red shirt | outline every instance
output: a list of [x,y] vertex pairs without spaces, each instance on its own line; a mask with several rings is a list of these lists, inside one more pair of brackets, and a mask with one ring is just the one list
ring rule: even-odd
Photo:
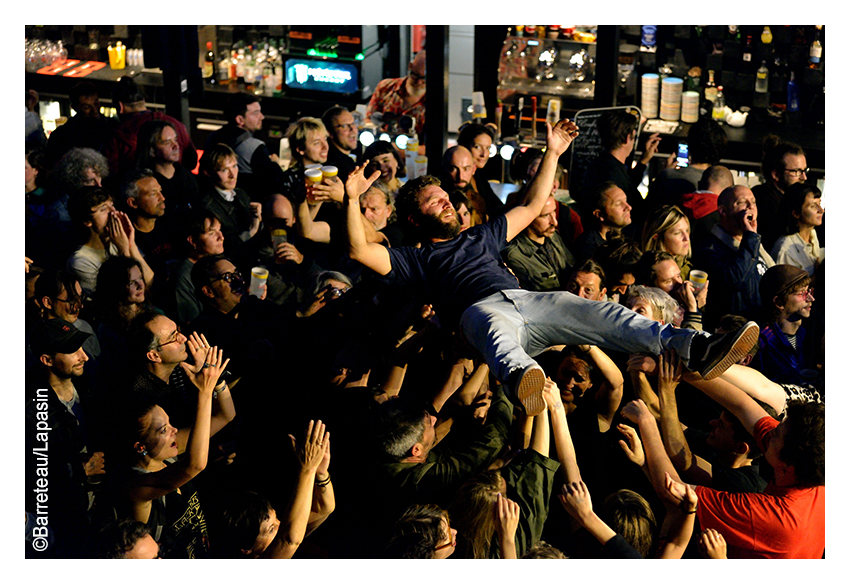
[[425,116],[425,96],[407,109],[404,105],[404,97],[408,94],[405,87],[406,77],[385,79],[378,83],[367,107],[367,119],[374,112],[382,112],[413,116],[416,120],[416,132],[420,139],[423,135]]
[[[771,482],[763,493],[729,493],[701,486],[695,488],[699,498],[698,517],[702,529],[713,528],[722,534],[727,543],[727,550],[729,558],[777,558],[818,559],[824,556],[825,544],[825,486],[807,488],[791,487],[780,487]],[[763,451],[765,436],[780,423],[769,417],[764,417],[755,425],[754,434],[758,447]]]

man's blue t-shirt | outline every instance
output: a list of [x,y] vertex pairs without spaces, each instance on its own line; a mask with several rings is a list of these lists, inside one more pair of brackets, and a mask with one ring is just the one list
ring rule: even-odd
[[426,299],[433,304],[436,312],[447,323],[456,323],[465,309],[479,300],[502,290],[520,289],[517,278],[507,269],[499,254],[507,244],[507,218],[502,215],[488,222],[468,229],[452,240],[425,245],[420,248],[409,247],[389,248],[392,270],[388,276],[391,282],[409,285],[423,292]]

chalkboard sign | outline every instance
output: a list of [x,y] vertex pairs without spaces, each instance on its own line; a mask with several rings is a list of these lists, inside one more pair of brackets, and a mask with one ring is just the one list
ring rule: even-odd
[[637,119],[641,121],[641,111],[635,106],[623,106],[621,107],[597,108],[581,110],[576,113],[574,120],[579,129],[579,136],[571,143],[571,153],[569,173],[568,177],[570,194],[573,199],[578,201],[581,195],[580,190],[585,173],[589,167],[604,151],[596,125],[599,118],[604,112],[619,110],[624,110],[635,115]]

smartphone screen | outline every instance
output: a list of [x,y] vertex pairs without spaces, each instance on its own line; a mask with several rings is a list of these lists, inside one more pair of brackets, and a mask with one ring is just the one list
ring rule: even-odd
[[678,167],[683,168],[688,167],[688,144],[685,142],[680,142],[678,145],[677,163]]

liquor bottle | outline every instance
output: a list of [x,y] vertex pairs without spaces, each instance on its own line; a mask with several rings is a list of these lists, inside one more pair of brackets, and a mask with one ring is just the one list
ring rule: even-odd
[[757,70],[755,86],[755,92],[765,94],[768,92],[768,77],[769,71],[766,66],[766,62],[767,61],[763,60],[758,70]]
[[808,68],[813,69],[818,69],[821,60],[823,48],[820,39],[820,31],[818,27],[815,33],[815,37],[809,49],[809,61]]
[[740,40],[740,28],[736,25],[728,25],[728,33],[727,38],[730,40]]
[[704,92],[706,100],[713,102],[717,99],[718,89],[715,83],[713,70],[708,70],[708,80],[706,84]]
[[791,71],[789,81],[787,87],[787,112],[795,112],[799,111],[799,89],[794,76],[794,71]]
[[230,84],[238,82],[237,72],[237,68],[238,58],[236,50],[231,50],[230,60],[228,72]]
[[221,54],[221,58],[218,63],[218,76],[217,83],[220,85],[227,85],[229,82],[229,76],[230,60],[228,51],[224,50]]
[[215,56],[212,50],[212,42],[208,41],[206,45],[207,50],[205,55],[204,64],[202,71],[202,77],[210,84],[215,84]]
[[765,26],[761,34],[761,42],[764,44],[768,44],[772,43],[773,37],[772,33],[769,26]]
[[752,35],[747,35],[745,44],[742,50],[742,72],[751,72],[753,65],[753,44]]
[[717,93],[716,98],[713,105],[712,112],[712,119],[713,119],[719,122],[724,122],[726,113],[725,110],[725,98],[723,94],[723,87],[719,86],[717,89]]

